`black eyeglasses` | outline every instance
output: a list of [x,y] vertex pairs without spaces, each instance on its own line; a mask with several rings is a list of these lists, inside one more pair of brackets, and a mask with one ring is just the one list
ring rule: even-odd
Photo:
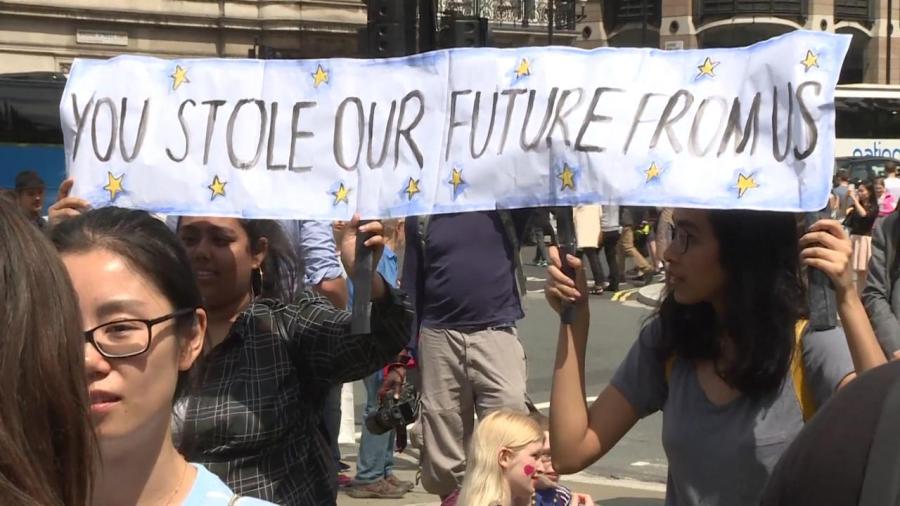
[[691,243],[694,238],[691,234],[685,231],[684,228],[676,227],[675,229],[671,246],[674,252],[680,255],[686,254],[691,245]]
[[105,323],[84,332],[86,342],[90,342],[101,355],[107,358],[126,358],[136,356],[146,352],[150,346],[152,335],[152,327],[157,324],[193,313],[197,308],[185,308],[154,319],[123,319]]

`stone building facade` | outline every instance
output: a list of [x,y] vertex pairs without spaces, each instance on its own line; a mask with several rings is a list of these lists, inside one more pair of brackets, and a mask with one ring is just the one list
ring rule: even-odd
[[[268,57],[299,58],[345,57],[359,56],[358,29],[366,24],[366,3],[353,0],[0,0],[0,73],[35,72],[66,72],[75,57],[107,58],[120,54],[148,54],[161,57],[245,57],[258,54],[261,46]],[[554,0],[554,26],[549,27],[548,0],[437,0],[437,10],[442,13],[480,14],[490,20],[492,45],[504,47],[553,43],[583,47],[614,46],[643,46],[669,49],[741,46],[798,28],[852,34],[853,40],[842,78],[843,82],[900,83],[900,0]]]

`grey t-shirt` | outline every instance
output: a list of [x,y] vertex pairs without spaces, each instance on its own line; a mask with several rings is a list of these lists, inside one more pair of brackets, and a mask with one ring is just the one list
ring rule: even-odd
[[[663,443],[668,461],[667,506],[690,505],[754,506],[758,504],[767,480],[780,456],[803,426],[801,407],[795,393],[792,377],[788,377],[778,392],[762,400],[754,401],[742,396],[723,406],[711,404],[700,386],[693,362],[676,357],[668,382],[665,376],[665,359],[658,352],[661,328],[658,318],[654,318],[644,328],[611,381],[642,418],[659,410],[663,411]],[[854,370],[843,332],[840,328],[828,331],[807,333],[803,338],[803,357],[806,381],[811,390],[817,406],[823,406],[842,379]]]
[[843,220],[846,216],[846,212],[850,204],[849,187],[840,185],[832,189],[832,194],[836,197],[838,202],[837,207],[834,211],[834,219]]

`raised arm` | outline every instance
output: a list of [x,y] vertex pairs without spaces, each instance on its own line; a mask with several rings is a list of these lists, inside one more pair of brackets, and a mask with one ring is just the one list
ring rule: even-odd
[[[850,260],[852,252],[851,244],[839,222],[832,220],[820,220],[814,224],[800,242],[802,263],[808,267],[820,269],[830,278],[835,287],[838,310],[856,373],[861,373],[886,362],[885,356],[877,340],[853,281],[853,274]],[[853,379],[852,374],[842,384]]]
[[409,330],[413,313],[404,293],[384,282],[384,295],[372,304],[371,334],[350,334],[351,313],[336,308],[324,297],[308,292],[294,303],[285,308],[286,331],[290,347],[301,374],[315,382],[342,383],[361,379],[393,361],[409,342]]
[[577,270],[577,283],[563,274],[557,248],[550,248],[551,263],[545,293],[550,306],[559,313],[564,300],[576,306],[576,321],[571,325],[560,325],[551,396],[550,435],[554,466],[562,473],[572,473],[582,470],[600,458],[619,441],[638,420],[637,412],[617,388],[611,385],[605,387],[591,407],[587,407],[585,387],[585,356],[590,319],[584,270],[579,260],[571,255],[567,259],[570,265]]
[[[404,293],[393,287],[376,271],[372,277],[372,310],[370,320],[371,334],[351,334],[350,314],[326,303],[320,298],[306,296],[288,309],[295,309],[290,316],[288,331],[289,339],[295,346],[296,357],[303,363],[312,380],[332,383],[353,381],[364,377],[393,361],[409,342],[411,323],[414,313]],[[355,216],[345,229],[342,241],[341,256],[346,271],[352,278],[355,268],[356,234],[370,234],[363,245],[372,250],[372,262],[377,265],[384,249],[383,225],[376,221],[360,224],[359,216]]]

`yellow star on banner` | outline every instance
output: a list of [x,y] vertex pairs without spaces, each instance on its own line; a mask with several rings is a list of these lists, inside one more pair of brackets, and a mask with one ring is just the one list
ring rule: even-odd
[[649,168],[645,171],[646,179],[648,183],[652,180],[659,177],[661,173],[660,168],[653,161]]
[[807,71],[814,66],[818,68],[819,67],[818,62],[818,56],[810,50],[808,50],[804,59],[800,63],[805,66],[805,71]]
[[699,78],[705,76],[715,77],[714,70],[719,64],[721,62],[715,62],[711,60],[712,59],[708,57],[704,60],[703,64],[698,66],[699,73],[696,78]]
[[169,77],[173,79],[172,89],[177,90],[179,86],[185,83],[191,83],[187,76],[187,69],[183,68],[179,65],[176,65],[175,71]]
[[320,63],[317,67],[316,72],[312,74],[314,81],[314,87],[318,87],[322,84],[328,82],[328,72],[324,70]]
[[515,70],[516,77],[519,78],[530,75],[530,62],[526,58],[522,58],[521,62],[517,66]]
[[570,167],[566,164],[564,164],[563,169],[557,176],[561,181],[560,191],[563,191],[568,188],[574,191],[575,187],[574,173]]
[[119,177],[115,177],[111,172],[108,172],[108,181],[107,185],[102,188],[110,193],[110,202],[114,202],[119,194],[125,191],[123,184],[124,174],[120,175]]
[[462,178],[462,170],[454,167],[452,170],[451,178],[449,182],[453,187],[454,195],[458,192],[459,185],[465,184],[465,182]]
[[737,187],[739,192],[738,197],[739,198],[743,197],[746,192],[750,189],[754,189],[759,187],[758,183],[754,180],[752,175],[748,177],[743,175],[744,174],[739,174],[737,183]]
[[215,175],[213,181],[207,188],[212,191],[210,200],[214,200],[218,196],[226,197],[225,186],[228,182],[221,181],[217,174]]
[[351,190],[344,186],[343,182],[341,182],[337,190],[331,192],[335,199],[332,206],[337,206],[340,202],[349,203],[348,198],[349,194]]
[[410,177],[404,191],[407,194],[408,200],[412,200],[413,196],[418,193],[420,193],[419,184],[419,180],[416,180]]

